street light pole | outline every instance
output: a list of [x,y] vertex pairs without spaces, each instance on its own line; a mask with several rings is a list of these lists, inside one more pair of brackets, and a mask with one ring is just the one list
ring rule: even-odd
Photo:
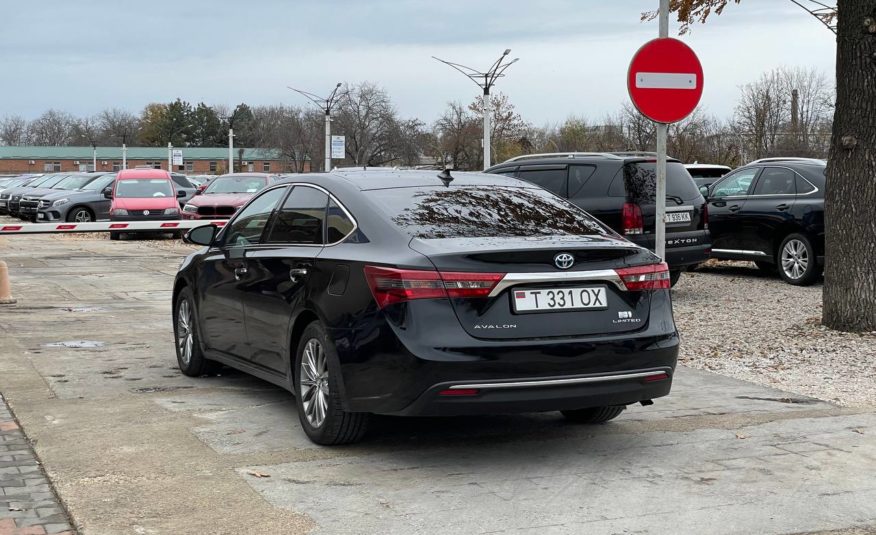
[[123,140],[122,147],[122,170],[127,169],[127,154],[126,139],[127,135],[123,133],[122,140]]
[[172,172],[172,154],[173,146],[171,142],[168,142],[168,172]]
[[325,139],[324,172],[331,172],[331,112],[334,105],[342,95],[338,94],[342,84],[340,81],[329,96],[325,98],[320,97],[312,93],[301,90],[291,87],[288,88],[302,95],[309,100],[323,111],[325,115]]
[[97,171],[97,166],[96,147],[96,143],[92,142],[93,154],[93,162],[92,171],[95,172]]
[[234,157],[233,153],[234,149],[234,133],[232,128],[230,127],[228,137],[229,140],[228,145],[228,168],[227,173],[234,173],[233,166],[233,161]]
[[506,62],[506,58],[510,53],[511,49],[506,49],[500,57],[484,72],[456,63],[451,62],[432,56],[436,60],[443,63],[460,72],[471,80],[477,85],[483,89],[483,149],[484,153],[483,167],[484,171],[491,166],[492,157],[491,152],[491,120],[490,89],[495,83],[497,79],[504,76],[505,70],[520,59],[518,58]]

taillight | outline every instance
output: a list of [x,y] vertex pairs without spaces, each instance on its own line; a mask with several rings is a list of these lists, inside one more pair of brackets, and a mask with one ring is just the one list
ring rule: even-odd
[[666,289],[670,289],[670,277],[668,267],[666,263],[655,264],[625,268],[615,269],[616,272],[623,282],[628,291],[637,291]]
[[708,230],[708,203],[704,204],[702,208],[701,219],[703,227],[704,230]]
[[642,234],[644,225],[641,208],[638,204],[628,202],[623,205],[622,219],[624,235]]
[[371,266],[365,266],[364,270],[367,281],[378,306],[382,308],[392,304],[418,299],[443,298],[451,297],[464,298],[486,297],[505,275],[501,273],[483,273],[443,272],[424,270],[408,270]]

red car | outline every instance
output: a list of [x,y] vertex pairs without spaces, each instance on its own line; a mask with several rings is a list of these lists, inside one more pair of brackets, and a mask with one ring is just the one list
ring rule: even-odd
[[[112,200],[110,208],[110,221],[159,221],[180,219],[180,212],[177,198],[185,195],[184,191],[177,191],[168,172],[154,169],[131,169],[120,171],[112,185],[104,189],[104,196]],[[110,239],[118,239],[122,232],[110,232]]]
[[234,173],[220,176],[209,182],[203,190],[199,190],[191,200],[183,207],[182,219],[228,219],[257,192],[280,177],[276,175],[257,173]]

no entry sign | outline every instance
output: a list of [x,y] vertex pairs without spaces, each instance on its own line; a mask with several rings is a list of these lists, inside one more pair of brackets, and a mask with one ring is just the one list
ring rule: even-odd
[[657,123],[672,123],[682,120],[692,112],[700,101],[703,89],[703,73],[701,64],[693,50],[684,43],[676,39],[666,37],[652,40],[640,48],[631,61],[628,73],[628,90],[633,103],[642,114]]

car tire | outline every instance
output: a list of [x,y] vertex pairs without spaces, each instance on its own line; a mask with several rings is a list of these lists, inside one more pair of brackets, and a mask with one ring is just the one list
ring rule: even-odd
[[778,269],[777,265],[773,263],[761,261],[756,261],[755,264],[759,270],[765,274],[771,275],[775,275]]
[[70,222],[83,223],[94,222],[95,220],[94,214],[88,208],[80,207],[73,210],[69,213],[67,217],[67,221]]
[[572,410],[566,410],[560,411],[568,421],[577,423],[592,424],[604,423],[617,417],[626,409],[626,406],[606,406]]
[[777,253],[777,264],[780,277],[787,283],[800,286],[807,286],[815,283],[819,275],[819,267],[814,248],[806,235],[795,233],[786,237],[782,242]]
[[322,445],[339,445],[357,442],[365,435],[370,417],[368,413],[350,413],[343,409],[342,397],[339,387],[340,368],[336,352],[319,321],[314,321],[304,329],[296,351],[294,381],[294,390],[298,403],[298,415],[303,429],[312,442]]
[[110,232],[109,235],[110,240],[119,240],[120,238],[121,233],[117,232]]
[[173,313],[174,337],[178,365],[184,376],[197,377],[214,374],[221,369],[221,364],[206,358],[201,349],[197,324],[197,316],[195,303],[191,289],[185,286],[180,292],[175,303]]
[[670,287],[674,287],[678,282],[680,279],[682,275],[682,271],[680,270],[671,270],[670,273]]

